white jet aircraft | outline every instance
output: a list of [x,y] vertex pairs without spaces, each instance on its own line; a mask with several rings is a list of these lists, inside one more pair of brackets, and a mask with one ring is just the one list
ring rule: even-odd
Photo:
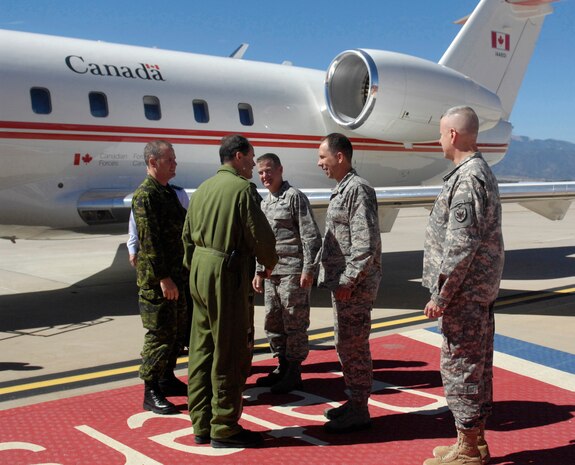
[[[390,230],[400,207],[431,205],[439,190],[442,175],[450,169],[438,142],[439,119],[445,110],[454,105],[471,105],[478,113],[481,124],[479,147],[490,164],[501,160],[508,147],[512,127],[508,119],[546,14],[553,12],[548,0],[481,0],[438,63],[381,50],[348,50],[336,56],[326,72],[290,66],[241,60],[245,47],[225,58],[1,30],[0,35],[0,65],[2,80],[0,91],[0,223],[38,225],[66,228],[127,220],[132,193],[145,176],[142,148],[150,140],[161,138],[174,143],[179,166],[176,181],[190,193],[205,179],[214,174],[219,164],[218,147],[223,134],[241,133],[250,139],[259,155],[269,151],[279,153],[291,182],[306,192],[320,215],[328,202],[332,183],[316,165],[319,140],[330,132],[344,132],[354,144],[354,166],[377,190],[382,231]],[[503,201],[516,201],[552,219],[561,219],[575,196],[575,183],[521,183],[501,186]]]

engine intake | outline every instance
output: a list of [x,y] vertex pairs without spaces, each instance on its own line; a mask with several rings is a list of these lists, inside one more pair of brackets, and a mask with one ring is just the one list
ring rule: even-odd
[[350,50],[342,53],[336,57],[328,68],[325,84],[325,96],[328,110],[332,119],[345,129],[353,130],[361,136],[398,142],[425,142],[438,140],[440,116],[453,105],[469,105],[478,113],[481,130],[491,129],[499,122],[502,112],[500,100],[496,94],[481,86],[462,74],[431,61],[397,53],[374,50]]

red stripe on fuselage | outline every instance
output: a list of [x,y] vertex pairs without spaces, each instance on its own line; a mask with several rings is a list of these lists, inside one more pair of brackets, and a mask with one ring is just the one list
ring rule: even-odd
[[[234,131],[189,130],[185,129],[89,125],[23,122],[7,121],[0,121],[0,140],[5,139],[44,140],[106,142],[146,143],[153,138],[165,137],[173,143],[200,145],[219,145],[222,137]],[[307,135],[258,133],[241,132],[255,146],[276,147],[302,149],[316,149],[323,136]],[[365,138],[351,138],[355,150],[370,151],[403,152],[442,152],[441,145],[437,142],[414,144],[407,149],[402,143]],[[498,153],[507,150],[507,144],[481,144],[480,148],[482,152],[493,152]],[[18,129],[23,131],[1,131],[3,129]],[[93,134],[106,132],[111,134]],[[35,132],[37,131],[53,131],[51,132]]]

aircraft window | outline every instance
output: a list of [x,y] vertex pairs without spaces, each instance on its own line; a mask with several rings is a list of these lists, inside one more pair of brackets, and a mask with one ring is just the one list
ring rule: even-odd
[[31,102],[34,113],[41,114],[49,114],[52,112],[51,99],[50,93],[48,89],[35,87],[30,89]]
[[239,105],[238,103],[239,116],[241,124],[246,126],[250,126],[254,124],[254,121],[252,109],[251,105],[244,103],[240,103]]
[[160,102],[158,98],[154,96],[144,96],[143,98],[144,110],[146,118],[150,120],[161,120],[161,113]]
[[107,99],[105,94],[100,92],[90,92],[89,95],[90,109],[92,116],[97,117],[107,117],[109,113],[108,108]]
[[203,100],[193,100],[193,108],[195,121],[199,123],[209,123],[209,114],[207,102]]

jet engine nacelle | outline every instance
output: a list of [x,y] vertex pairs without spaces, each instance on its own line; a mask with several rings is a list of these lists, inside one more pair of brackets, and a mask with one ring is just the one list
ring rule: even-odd
[[333,120],[343,127],[354,131],[360,136],[398,142],[425,142],[438,140],[440,116],[449,108],[458,105],[470,105],[479,115],[481,131],[494,127],[499,121],[502,113],[501,104],[498,96],[462,74],[431,61],[392,52],[362,49],[343,52],[335,58],[328,69],[325,85],[325,93],[328,110]]

